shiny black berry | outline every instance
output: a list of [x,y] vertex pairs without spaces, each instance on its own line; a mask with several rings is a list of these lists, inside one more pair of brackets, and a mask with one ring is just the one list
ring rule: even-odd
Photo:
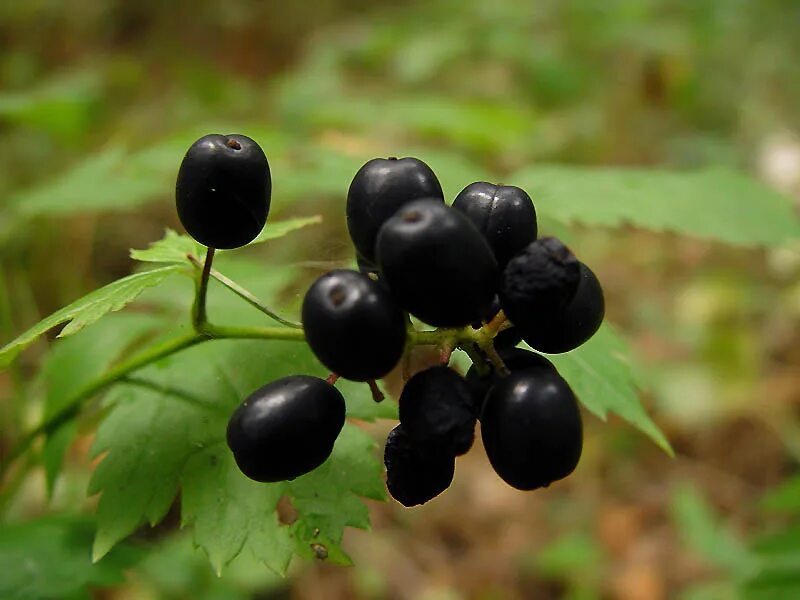
[[380,226],[406,204],[420,198],[434,198],[443,203],[443,192],[438,180],[432,170],[423,162],[415,158],[376,158],[369,161],[359,169],[351,183],[348,191],[346,212],[348,229],[358,254],[368,261],[375,261],[375,244]]
[[199,139],[190,147],[181,164],[177,179],[176,192],[176,205],[180,220],[189,235],[202,244],[213,248],[228,249],[240,247],[256,238],[265,225],[270,207],[271,193],[271,176],[267,158],[258,144],[253,140],[243,135],[230,135],[210,134]]
[[581,345],[594,335],[603,322],[605,306],[603,291],[598,279],[591,269],[583,263],[580,263],[580,281],[573,297],[563,309],[544,315],[539,319],[528,322],[526,326],[517,328],[527,343],[534,349],[551,354],[567,352]]
[[486,240],[475,227],[461,212],[446,206],[437,200],[424,199],[407,204],[382,226],[376,243],[377,261],[383,278],[402,307],[424,322],[437,327],[454,327],[466,325],[486,315],[496,292],[498,277],[497,264]]
[[227,442],[241,471],[249,478],[262,482],[273,482],[293,479],[318,467],[328,458],[345,421],[345,402],[340,392],[324,380],[306,375],[293,375],[276,380],[256,390],[239,406],[230,418],[227,429]]
[[507,376],[493,385],[485,401],[481,418],[481,435],[487,455],[497,474],[511,486],[524,491],[546,486],[569,475],[578,464],[582,449],[582,422],[576,399],[568,384],[554,372],[546,369],[525,369]]
[[472,447],[476,417],[472,404],[471,390],[460,374],[445,366],[435,366],[419,372],[409,379],[402,391],[399,401],[399,419],[405,430],[411,438],[420,443],[441,445],[448,448],[456,455],[464,454]]
[[[554,365],[542,355],[520,348],[498,348],[498,354],[509,371],[513,373],[527,369],[542,369],[556,372]],[[480,375],[474,365],[470,367],[465,376],[465,381],[470,390],[473,414],[480,415],[484,401],[492,385],[501,379],[490,362],[486,360],[489,371],[484,375]]]
[[384,461],[387,471],[387,487],[392,497],[405,506],[409,507],[423,504],[438,495],[449,487],[453,479],[455,467],[455,457],[438,447],[418,443],[409,436],[402,424],[395,427],[388,435],[384,455]]
[[452,206],[461,211],[471,220],[486,238],[496,257],[498,264],[502,267],[537,237],[537,218],[533,203],[529,195],[519,187],[499,185],[486,182],[475,182],[464,188],[455,199]]
[[386,288],[366,275],[352,270],[334,270],[318,278],[307,292],[302,305],[302,321],[308,344],[319,360],[329,369],[347,379],[362,381],[383,377],[397,364],[403,352],[406,339],[406,328],[404,315]]
[[529,324],[537,324],[555,312],[562,310],[574,296],[580,280],[580,271],[579,262],[568,248],[555,238],[543,238],[530,244],[507,264],[503,272],[499,295],[501,307],[513,324],[519,327],[523,335]]

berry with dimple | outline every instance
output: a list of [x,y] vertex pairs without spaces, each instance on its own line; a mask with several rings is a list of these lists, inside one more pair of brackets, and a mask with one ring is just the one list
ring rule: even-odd
[[476,415],[472,407],[472,398],[470,389],[463,377],[447,366],[435,366],[417,373],[406,382],[399,400],[399,419],[405,430],[411,438],[420,443],[437,445],[447,447],[456,455],[465,454],[473,444]]
[[176,205],[180,221],[191,237],[209,247],[227,249],[241,247],[256,238],[265,225],[269,211],[272,187],[270,169],[266,156],[258,144],[247,136],[232,134],[228,135],[210,134],[199,139],[190,147],[181,164],[176,183]]
[[345,421],[345,402],[340,392],[324,380],[306,375],[293,375],[276,380],[256,390],[238,407],[230,418],[227,429],[227,442],[241,471],[248,477],[258,482],[273,482],[293,479],[318,467],[328,458]]
[[486,238],[495,255],[497,262],[502,267],[529,244],[537,239],[537,218],[533,203],[529,195],[522,188],[494,184],[486,182],[475,182],[464,188],[455,199],[452,206],[461,211],[470,219]]
[[423,504],[446,490],[452,482],[455,468],[455,457],[438,446],[421,444],[410,437],[402,424],[395,427],[387,437],[384,455],[384,461],[387,472],[387,487],[393,498],[407,507]]
[[376,158],[369,161],[359,169],[351,183],[348,191],[346,212],[348,231],[358,253],[367,261],[374,262],[376,241],[380,227],[404,205],[419,198],[434,198],[443,203],[443,193],[440,183],[428,165],[415,158]]
[[507,264],[502,276],[499,294],[500,304],[506,315],[514,325],[519,326],[524,338],[524,327],[530,322],[538,323],[550,313],[563,309],[574,295],[580,280],[580,271],[579,262],[568,248],[557,239],[551,237],[538,240],[530,244]]
[[498,475],[511,486],[524,491],[546,486],[569,475],[578,464],[582,449],[582,421],[576,398],[567,383],[553,371],[545,369],[524,369],[503,378],[494,384],[486,397],[481,418],[481,435],[488,458]]
[[[498,354],[507,368],[512,373],[528,369],[543,369],[557,373],[553,364],[542,355],[525,349],[512,347],[498,349]],[[465,381],[470,390],[473,412],[479,417],[485,399],[493,384],[501,380],[491,363],[487,361],[489,372],[481,376],[474,365],[470,366],[465,376]]]
[[302,320],[307,341],[312,351],[325,366],[345,378],[358,381],[365,381],[383,377],[397,364],[404,350],[406,338],[406,327],[403,313],[385,287],[368,276],[352,270],[334,270],[318,278],[307,292],[302,305]]
[[499,273],[494,256],[484,237],[462,213],[445,205],[437,200],[423,199],[406,205],[384,224],[380,231],[376,245],[377,261],[382,277],[402,307],[426,323],[439,327],[454,327],[467,325],[486,314],[495,296]]

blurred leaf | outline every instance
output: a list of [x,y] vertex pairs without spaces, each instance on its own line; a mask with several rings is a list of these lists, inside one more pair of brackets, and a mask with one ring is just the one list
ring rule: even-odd
[[52,314],[0,349],[0,368],[6,367],[20,352],[48,330],[63,323],[67,323],[57,337],[65,337],[73,334],[90,325],[110,312],[120,310],[138,297],[141,292],[148,288],[156,286],[169,276],[180,271],[180,266],[173,265],[133,274],[113,282],[94,291]]
[[322,222],[322,215],[315,215],[308,217],[300,217],[274,222],[268,222],[265,227],[256,239],[251,242],[250,245],[264,242],[282,237],[289,233],[313,224],[318,224]]
[[736,536],[719,523],[707,501],[693,488],[685,485],[674,491],[671,503],[671,515],[685,545],[712,564],[725,570],[730,574],[739,577],[753,571],[756,566],[755,559]]
[[547,356],[570,385],[580,401],[587,409],[601,419],[606,420],[608,412],[613,412],[646,434],[660,447],[672,457],[673,451],[669,442],[644,409],[636,388],[638,380],[631,366],[632,359],[629,348],[608,323],[604,323],[596,334],[587,342],[569,353]]
[[[205,549],[217,571],[244,550],[280,574],[285,571],[292,552],[312,553],[311,543],[325,545],[329,561],[348,561],[339,547],[344,526],[368,527],[368,512],[356,496],[383,498],[381,468],[373,453],[374,441],[354,427],[347,426],[336,443],[332,457],[320,468],[291,482],[258,485],[246,479],[235,466],[224,443],[227,419],[233,410],[249,393],[266,382],[294,373],[320,373],[305,345],[285,342],[220,341],[198,346],[138,372],[135,378],[115,387],[107,397],[114,406],[100,426],[92,453],[105,456],[92,477],[90,493],[101,493],[98,508],[98,529],[93,556],[99,557],[143,523],[159,523],[183,486],[184,520],[194,526],[195,542]],[[278,527],[273,508],[282,494],[291,496],[301,517],[291,529]],[[348,414],[365,413],[348,397]],[[376,410],[384,410],[370,401]]]
[[603,558],[602,551],[595,540],[586,534],[574,533],[559,538],[553,543],[539,551],[536,558],[537,567],[545,577],[561,577],[568,578],[573,575],[580,575],[585,576],[587,571],[597,569]]
[[762,505],[765,510],[780,512],[790,512],[796,514],[800,514],[800,475],[795,475],[775,488],[766,493],[762,499]]
[[528,190],[539,211],[561,221],[613,227],[629,224],[658,231],[669,231],[713,239],[732,244],[750,246],[778,246],[800,237],[800,222],[788,199],[742,174],[720,169],[689,172],[679,172],[546,166],[526,168],[510,176],[507,180]]
[[5,600],[89,600],[93,597],[90,590],[97,587],[111,587],[124,581],[124,571],[139,559],[139,553],[126,546],[121,546],[97,563],[92,563],[90,551],[93,528],[93,522],[85,517],[60,516],[46,518],[19,524],[0,525],[0,596]]
[[[162,322],[150,314],[110,314],[94,327],[82,331],[55,344],[43,363],[39,376],[45,387],[45,395],[43,415],[47,418],[59,412],[95,378],[100,375],[119,358],[122,353],[134,341]],[[61,467],[64,454],[77,431],[73,423],[66,423],[46,438],[43,454],[47,487],[50,494]]]

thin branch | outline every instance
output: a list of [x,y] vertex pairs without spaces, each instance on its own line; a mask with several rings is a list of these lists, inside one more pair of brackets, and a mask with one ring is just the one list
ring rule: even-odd
[[192,309],[192,322],[196,331],[200,331],[207,321],[206,303],[208,286],[208,281],[215,252],[214,248],[208,247],[206,253],[205,260],[203,264],[200,278],[196,292],[195,299]]
[[[210,276],[255,308],[277,322],[289,327],[297,329],[302,329],[302,324],[282,317],[265,305],[253,294],[243,287],[224,275],[212,268],[209,272]],[[189,254],[188,258],[192,264],[199,268],[204,266],[198,258]]]

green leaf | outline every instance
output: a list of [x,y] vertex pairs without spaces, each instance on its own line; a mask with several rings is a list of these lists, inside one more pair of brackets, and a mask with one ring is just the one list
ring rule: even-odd
[[800,238],[800,223],[790,201],[779,194],[744,175],[723,169],[712,169],[690,172],[587,168],[560,166],[539,166],[526,168],[508,177],[507,181],[527,189],[541,213],[561,221],[613,227],[629,224],[658,231],[669,231],[722,241],[731,244],[749,246],[776,246]]
[[122,546],[93,565],[90,552],[93,528],[93,522],[85,517],[74,517],[62,516],[45,518],[24,523],[8,524],[0,526],[0,597],[6,600],[91,600],[90,588],[111,587],[124,581],[124,571],[140,558],[140,554],[130,547]]
[[[106,454],[92,477],[90,492],[101,493],[98,505],[98,529],[93,556],[100,557],[116,543],[145,523],[155,524],[163,517],[182,488],[183,520],[193,525],[195,542],[205,550],[217,572],[243,551],[280,573],[284,573],[292,553],[311,554],[313,544],[325,545],[329,561],[348,561],[340,546],[344,526],[368,527],[368,512],[357,497],[383,498],[383,487],[380,464],[374,457],[374,441],[355,427],[347,426],[337,441],[332,458],[320,468],[290,483],[253,484],[236,469],[225,443],[226,420],[237,405],[256,388],[269,381],[294,373],[324,373],[310,358],[305,345],[286,342],[221,341],[197,346],[141,371],[107,396],[114,406],[99,428],[93,454]],[[283,494],[292,497],[300,516],[291,528],[279,526],[273,508]],[[353,415],[350,396],[347,410]],[[370,394],[367,385],[362,394]]]
[[671,514],[684,544],[714,565],[737,577],[753,571],[756,566],[756,561],[743,544],[733,533],[720,524],[712,508],[697,490],[687,485],[683,485],[674,492],[671,503]]
[[178,263],[182,264],[186,263],[189,254],[199,257],[204,255],[204,247],[188,236],[179,234],[173,230],[167,228],[164,238],[150,244],[147,249],[131,249],[130,257],[135,260],[146,262],[165,263],[169,264]]
[[632,359],[629,348],[613,329],[606,322],[590,340],[578,348],[568,353],[548,356],[572,388],[583,405],[591,412],[601,419],[606,420],[608,412],[613,412],[646,434],[659,446],[672,457],[673,451],[669,442],[647,413],[641,403],[637,388],[637,378],[632,367]]
[[90,325],[108,313],[119,310],[137,298],[141,292],[148,288],[157,286],[169,276],[180,271],[180,267],[172,265],[130,275],[109,284],[94,291],[52,314],[0,349],[0,368],[7,366],[20,352],[47,331],[60,324],[67,323],[57,337],[65,337],[73,334]]
[[250,245],[257,244],[282,237],[289,233],[308,226],[321,223],[323,219],[321,215],[314,215],[309,217],[300,217],[274,222],[267,222],[266,226],[255,240],[250,243]]
[[[143,335],[160,324],[161,320],[151,315],[138,313],[121,313],[108,316],[95,326],[56,343],[46,358],[38,376],[45,388],[44,418],[52,416],[71,403],[73,398],[117,360],[126,348]],[[52,489],[61,467],[63,457],[77,430],[72,421],[61,426],[46,439],[43,455],[48,493],[52,493]]]
[[763,497],[761,502],[764,509],[768,511],[781,512],[788,512],[796,514],[800,514],[800,475],[796,475],[783,482],[775,488],[768,491]]

